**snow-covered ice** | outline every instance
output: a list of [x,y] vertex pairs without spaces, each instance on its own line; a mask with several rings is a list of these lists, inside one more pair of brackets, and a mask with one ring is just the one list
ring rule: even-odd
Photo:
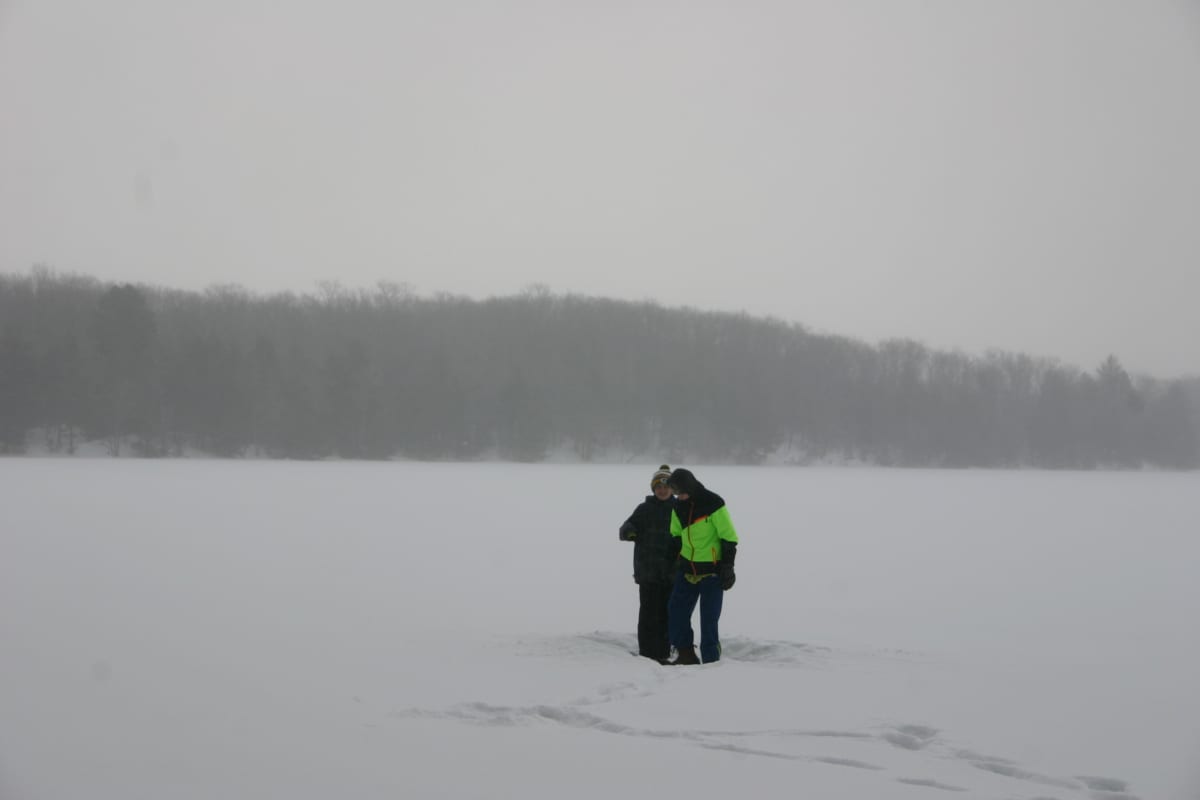
[[655,796],[865,798],[977,797],[1110,800],[1200,798],[1200,580],[1200,474],[694,467],[699,478],[726,498],[742,539],[736,588],[725,598],[723,661],[695,668],[669,668],[633,656],[637,594],[630,576],[631,549],[615,529],[644,495],[655,464],[629,466],[0,459],[0,796],[6,800],[447,797],[598,798]]

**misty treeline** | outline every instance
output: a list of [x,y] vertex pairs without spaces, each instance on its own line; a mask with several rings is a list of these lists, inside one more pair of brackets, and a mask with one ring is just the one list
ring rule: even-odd
[[1197,382],[1133,379],[1112,356],[1092,372],[1019,354],[964,355],[897,340],[874,346],[773,320],[529,290],[515,296],[478,301],[452,296],[418,297],[399,284],[382,284],[368,291],[323,284],[315,294],[258,296],[237,287],[215,287],[202,293],[112,284],[38,268],[25,275],[0,276],[0,450],[19,454],[32,446],[69,454],[85,441],[104,441],[113,455],[171,456],[194,450],[225,456],[536,460],[568,448],[585,460],[608,457],[750,463],[781,453],[794,458],[845,458],[890,465],[1192,468],[1198,464]]

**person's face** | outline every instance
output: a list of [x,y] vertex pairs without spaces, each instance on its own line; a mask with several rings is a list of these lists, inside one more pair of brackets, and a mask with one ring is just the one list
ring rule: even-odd
[[669,487],[664,484],[660,483],[653,488],[654,495],[660,500],[665,500],[669,498],[672,493]]
[[677,491],[679,490],[672,490],[675,492],[675,496],[680,500],[688,500],[690,496],[687,492]]

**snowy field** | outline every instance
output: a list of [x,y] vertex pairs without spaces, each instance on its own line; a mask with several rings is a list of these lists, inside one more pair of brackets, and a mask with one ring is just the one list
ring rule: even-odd
[[723,662],[694,668],[668,668],[631,656],[637,607],[629,544],[617,541],[617,527],[644,495],[655,463],[624,466],[0,459],[0,797],[4,800],[168,800],[422,798],[920,798],[1197,799],[1200,793],[1200,475],[694,467],[699,478],[726,498],[741,537],[737,586],[725,597]]

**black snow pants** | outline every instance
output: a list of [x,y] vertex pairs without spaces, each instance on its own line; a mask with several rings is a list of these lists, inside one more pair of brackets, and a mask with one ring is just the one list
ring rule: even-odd
[[640,655],[659,660],[668,659],[670,646],[668,636],[668,604],[673,587],[666,583],[647,583],[639,584],[640,605],[638,623],[638,646]]

